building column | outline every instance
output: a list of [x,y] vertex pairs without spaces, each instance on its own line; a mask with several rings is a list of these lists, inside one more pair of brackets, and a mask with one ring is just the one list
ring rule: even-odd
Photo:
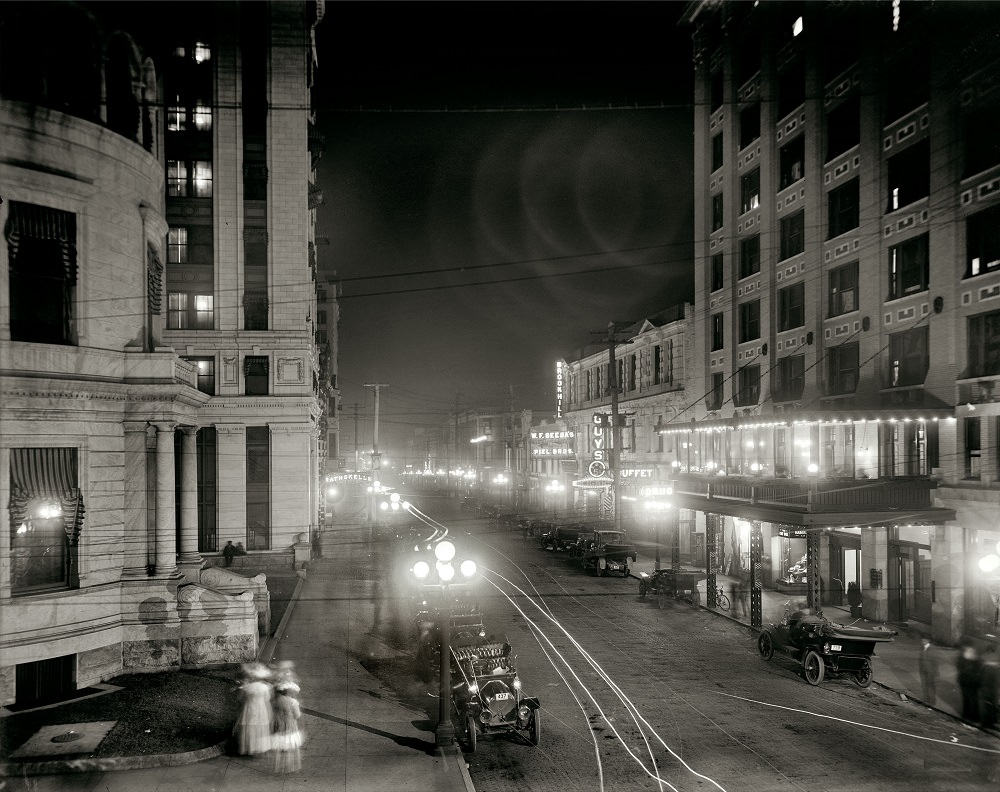
[[147,520],[150,505],[146,499],[150,489],[147,479],[147,455],[149,448],[147,444],[149,424],[145,421],[124,421],[124,534],[122,572],[122,578],[147,578],[149,559]]
[[174,434],[175,422],[152,422],[156,429],[156,484],[155,501],[156,505],[155,552],[155,572],[158,577],[174,576],[177,571],[177,560],[175,512]]
[[762,577],[763,535],[760,521],[755,520],[751,522],[749,559],[751,574],[750,606],[751,610],[751,627],[761,628],[762,624]]
[[194,572],[203,566],[203,560],[198,551],[197,471],[197,438],[198,426],[182,426],[181,486],[180,501],[180,552],[177,564],[187,573]]

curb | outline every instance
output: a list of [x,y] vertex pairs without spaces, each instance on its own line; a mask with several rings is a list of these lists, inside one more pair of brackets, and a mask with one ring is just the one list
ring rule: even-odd
[[17,763],[7,762],[0,765],[0,777],[30,776],[72,773],[143,769],[160,766],[177,766],[195,763],[220,756],[225,753],[226,740],[212,746],[191,751],[171,754],[155,754],[120,757],[85,758],[80,759]]
[[306,581],[308,576],[299,576],[296,586],[290,598],[287,606],[278,625],[271,635],[261,644],[257,654],[257,661],[262,662],[269,662],[273,659],[273,655],[281,636],[286,628],[289,620]]

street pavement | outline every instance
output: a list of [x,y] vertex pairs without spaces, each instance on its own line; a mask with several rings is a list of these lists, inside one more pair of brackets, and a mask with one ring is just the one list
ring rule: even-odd
[[[186,764],[6,779],[2,792],[82,790],[109,792],[255,792],[318,789],[331,792],[382,792],[393,788],[411,792],[476,792],[459,746],[443,749],[435,747],[434,723],[427,723],[427,713],[403,702],[363,667],[365,659],[396,657],[400,652],[383,642],[372,628],[376,616],[374,582],[377,574],[364,529],[356,525],[337,525],[325,533],[324,558],[312,563],[274,637],[261,645],[261,661],[292,660],[300,678],[303,714],[302,725],[308,739],[302,749],[302,770],[293,773],[275,774],[270,757],[236,757],[224,755]],[[962,704],[956,678],[956,648],[933,646],[938,659],[937,699],[924,702],[918,666],[922,634],[917,624],[888,624],[899,633],[893,641],[877,645],[874,684],[958,718]],[[762,591],[763,623],[780,621],[789,597],[773,591]],[[848,609],[826,607],[823,613],[833,621],[852,624]],[[715,609],[712,614],[749,625],[749,616]],[[642,558],[633,566],[633,575],[652,570],[653,562]],[[720,575],[717,581],[728,594],[728,579]],[[162,757],[164,764],[191,759]],[[702,607],[708,602],[701,581]]]

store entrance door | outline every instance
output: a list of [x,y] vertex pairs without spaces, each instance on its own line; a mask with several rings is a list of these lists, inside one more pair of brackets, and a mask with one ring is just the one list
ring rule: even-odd
[[888,615],[890,621],[907,621],[910,617],[910,608],[913,596],[914,548],[907,546],[897,546],[891,549],[888,573]]

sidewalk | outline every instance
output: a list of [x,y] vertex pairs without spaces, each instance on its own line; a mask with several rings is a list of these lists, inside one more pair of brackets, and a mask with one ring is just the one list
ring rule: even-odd
[[202,761],[188,757],[155,757],[165,765],[173,761],[190,763],[103,772],[95,771],[5,779],[4,792],[53,792],[67,790],[101,790],[105,792],[161,792],[181,790],[208,792],[280,792],[310,788],[333,792],[383,792],[394,788],[413,792],[475,792],[461,749],[457,745],[445,751],[435,747],[434,722],[427,724],[427,712],[408,706],[365,670],[361,661],[372,657],[398,654],[395,650],[368,634],[375,614],[370,589],[374,575],[366,574],[371,566],[364,531],[355,526],[335,526],[324,533],[324,558],[313,563],[272,640],[261,645],[261,661],[292,660],[300,680],[303,717],[301,723],[307,739],[302,749],[302,770],[294,773],[274,774],[270,756],[250,757],[220,756]]

